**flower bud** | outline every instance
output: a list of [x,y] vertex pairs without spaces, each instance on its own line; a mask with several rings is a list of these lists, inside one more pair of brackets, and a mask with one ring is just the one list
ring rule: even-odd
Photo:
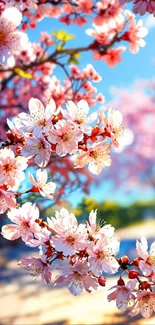
[[139,267],[139,263],[140,259],[138,258],[137,258],[133,260],[132,265],[136,266],[134,267]]
[[129,31],[126,31],[121,37],[122,40],[129,41],[130,42],[131,41],[130,36],[130,35]]
[[118,281],[117,282],[118,285],[121,286],[125,286],[125,284],[124,280],[120,277]]
[[38,187],[34,186],[30,189],[30,192],[39,192],[39,191]]
[[21,149],[20,148],[16,148],[15,151],[16,154],[19,155],[21,154]]
[[139,287],[141,290],[145,290],[150,289],[150,284],[146,281],[141,281],[141,282],[139,286]]
[[6,133],[7,136],[10,141],[14,141],[14,135],[9,129]]
[[139,275],[139,272],[135,270],[130,270],[128,274],[128,278],[130,279],[134,279],[138,277],[137,276]]
[[129,258],[127,257],[129,256],[124,256],[119,259],[119,263],[124,265],[124,266],[129,264],[130,262]]
[[99,127],[94,127],[92,131],[92,136],[94,136],[98,135],[99,131],[100,131]]
[[106,279],[105,278],[100,276],[98,279],[98,281],[99,285],[104,287],[106,284]]

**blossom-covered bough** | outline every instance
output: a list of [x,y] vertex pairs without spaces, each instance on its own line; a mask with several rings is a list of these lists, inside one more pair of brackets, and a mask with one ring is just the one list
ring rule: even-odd
[[[7,216],[13,222],[2,227],[2,235],[9,240],[22,239],[27,246],[39,248],[40,258],[29,256],[21,259],[19,265],[36,277],[40,276],[48,284],[53,280],[55,286],[62,282],[67,285],[70,292],[75,296],[82,293],[84,288],[89,293],[99,287],[106,285],[106,274],[115,274],[118,270],[122,271],[116,286],[111,288],[112,292],[108,296],[109,301],[116,300],[116,304],[119,309],[125,309],[130,306],[129,315],[133,316],[140,312],[146,318],[153,314],[155,306],[155,242],[151,245],[149,253],[146,239],[142,237],[141,242],[137,241],[137,248],[138,258],[132,261],[126,256],[120,258],[116,257],[119,250],[119,242],[114,234],[114,228],[110,225],[101,225],[97,223],[97,211],[90,211],[89,221],[84,224],[78,224],[76,217],[63,208],[45,222],[39,216],[39,210],[35,203],[28,202],[19,207],[15,199],[24,193],[17,192],[20,183],[24,178],[24,172],[32,162],[37,165],[36,178],[29,172],[29,178],[33,186],[27,192],[38,192],[44,197],[53,200],[57,186],[53,181],[48,182],[48,168],[51,157],[55,154],[61,157],[68,155],[73,156],[74,163],[76,168],[81,168],[87,164],[90,171],[95,174],[99,174],[104,167],[111,165],[110,152],[111,146],[119,146],[119,139],[123,135],[122,118],[121,113],[110,108],[106,117],[105,112],[101,110],[97,113],[88,115],[89,107],[86,101],[82,100],[76,104],[70,100],[66,104],[66,108],[60,107],[57,111],[53,100],[48,101],[46,107],[37,99],[32,98],[29,103],[29,113],[19,113],[12,121],[7,120],[10,127],[9,138],[10,142],[3,143],[0,153],[0,173],[1,177],[0,196],[0,212],[4,213],[9,208]],[[52,279],[53,270],[59,271],[56,279]],[[123,277],[126,272],[130,280],[126,284]],[[96,119],[96,125],[91,125]]]
[[[74,214],[63,208],[45,221],[41,219],[39,209],[36,203],[27,202],[22,205],[18,203],[23,194],[36,193],[46,199],[57,202],[64,190],[62,185],[64,180],[71,186],[74,177],[69,178],[68,169],[78,175],[86,167],[93,175],[99,175],[103,169],[111,165],[111,147],[118,147],[124,132],[122,122],[123,118],[120,112],[111,108],[102,107],[94,113],[90,113],[90,107],[97,103],[104,103],[104,96],[98,93],[92,83],[100,82],[101,78],[90,63],[82,71],[75,65],[81,52],[93,51],[93,58],[105,61],[111,68],[121,61],[120,53],[126,50],[124,46],[114,47],[122,41],[128,42],[130,51],[135,53],[146,44],[143,39],[147,32],[141,21],[136,24],[134,14],[124,9],[118,0],[94,1],[62,1],[30,0],[25,1],[5,0],[0,2],[0,63],[4,66],[0,67],[1,90],[0,99],[1,108],[6,112],[2,116],[2,122],[7,119],[8,130],[5,136],[5,127],[1,128],[0,167],[0,214],[7,213],[10,223],[3,226],[1,232],[4,238],[12,241],[20,238],[28,247],[39,247],[39,257],[30,256],[22,258],[18,264],[29,272],[36,279],[39,275],[47,284],[52,281],[54,285],[65,284],[73,295],[80,295],[84,289],[89,293],[101,287],[106,286],[106,276],[119,272],[117,284],[111,288],[108,297],[108,301],[115,300],[117,308],[122,310],[128,308],[130,317],[140,313],[147,319],[155,310],[155,241],[148,249],[147,240],[143,237],[136,242],[137,258],[130,261],[128,256],[118,257],[119,247],[119,242],[115,235],[115,229],[110,225],[97,221],[97,211],[91,211],[85,224],[79,224]],[[34,28],[39,21],[45,17],[54,17],[67,24],[74,23],[80,25],[86,24],[89,14],[93,14],[93,29],[88,28],[85,32],[95,40],[87,46],[76,48],[66,47],[66,43],[74,37],[63,31],[54,31],[52,38],[46,31],[40,35],[40,43],[29,43],[25,32],[29,27]],[[55,66],[59,66],[66,75],[63,84],[52,74]],[[9,16],[10,10],[18,12],[19,22],[23,16],[20,33],[16,30],[18,23],[13,22],[14,17]],[[20,191],[20,186],[25,177],[26,169],[29,173],[30,188],[24,191]],[[62,173],[63,177],[60,181],[48,177],[51,171]],[[54,270],[58,271],[55,279],[53,275]],[[35,167],[35,175],[31,167]]]

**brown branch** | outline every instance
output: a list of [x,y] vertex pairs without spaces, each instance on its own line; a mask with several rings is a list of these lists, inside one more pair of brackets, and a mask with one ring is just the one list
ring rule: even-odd
[[[38,67],[43,64],[47,62],[49,62],[57,64],[63,69],[68,77],[69,77],[68,73],[64,66],[64,64],[58,61],[58,59],[61,60],[62,56],[66,55],[72,56],[73,55],[76,53],[86,52],[91,50],[97,50],[101,51],[103,55],[107,53],[107,50],[113,46],[116,42],[120,42],[121,38],[121,35],[119,38],[118,35],[116,35],[109,45],[102,45],[96,42],[97,43],[94,42],[87,46],[85,46],[73,48],[62,49],[61,51],[56,50],[51,54],[47,57],[43,59],[40,61],[32,62],[28,65],[24,65],[24,66],[20,68],[25,71],[26,71],[33,68]],[[9,81],[10,81],[17,75],[18,75],[15,71],[16,68],[18,68],[18,67],[14,67],[11,75],[1,82],[1,91],[5,89]],[[0,69],[0,73],[9,72],[11,72],[12,70],[11,68],[7,69]],[[58,57],[59,55],[59,59]]]

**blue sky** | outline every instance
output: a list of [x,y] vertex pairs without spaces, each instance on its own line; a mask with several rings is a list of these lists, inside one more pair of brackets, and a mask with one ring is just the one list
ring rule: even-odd
[[[108,102],[111,98],[110,93],[110,88],[113,86],[123,87],[127,87],[132,84],[134,80],[148,78],[154,78],[154,68],[152,64],[153,60],[155,56],[155,48],[154,44],[155,36],[155,28],[151,28],[150,29],[148,34],[145,38],[146,43],[147,43],[145,47],[140,49],[139,53],[135,55],[130,52],[127,47],[125,52],[121,54],[122,58],[122,63],[117,64],[115,68],[109,68],[104,61],[98,61],[92,60],[92,52],[83,52],[80,61],[80,67],[81,69],[85,67],[87,63],[92,63],[95,68],[100,74],[102,77],[102,81],[97,84],[98,90],[103,92]],[[76,35],[76,38],[73,40],[68,42],[68,46],[75,47],[80,46],[84,46],[89,43],[93,41],[93,38],[85,34],[85,30],[92,27],[90,23],[81,27],[74,25],[67,26],[67,25],[61,23],[56,19],[46,18],[37,24],[37,28],[30,30],[29,35],[31,41],[36,41],[39,37],[41,31],[46,31],[50,33],[54,30],[58,30],[63,29],[69,33]],[[58,77],[63,78],[64,76],[63,72],[59,68],[54,70]],[[143,20],[146,21],[149,16],[147,14]],[[142,17],[137,16],[137,20]],[[127,46],[127,43],[122,44]]]
[[[155,58],[155,19],[149,15],[143,16],[144,25],[149,26],[149,33],[145,38],[146,46],[140,49],[139,53],[135,55],[130,52],[127,47],[125,52],[121,54],[122,58],[122,62],[118,64],[115,68],[109,68],[104,61],[96,61],[92,60],[92,53],[82,53],[82,56],[80,60],[80,69],[83,69],[87,63],[92,63],[95,68],[100,74],[102,77],[102,82],[93,85],[97,87],[99,92],[101,92],[105,95],[106,103],[112,99],[110,90],[113,86],[129,88],[134,81],[140,79],[154,79],[155,62],[153,66],[153,58]],[[41,31],[46,31],[50,33],[54,30],[58,30],[63,29],[69,33],[76,35],[76,39],[68,42],[68,46],[74,47],[83,46],[94,40],[85,33],[86,28],[92,28],[90,23],[81,27],[75,25],[67,26],[65,24],[59,23],[57,19],[46,18],[39,23],[38,24],[36,29],[30,30],[29,35],[30,40],[36,42],[39,37]],[[111,195],[111,186],[109,182],[103,183],[99,186],[101,187],[92,186],[90,193],[90,196],[95,199],[100,201],[107,199],[115,200],[124,204],[128,204],[139,199],[143,199],[144,195],[143,191],[139,191],[138,189],[133,189],[132,193],[126,193],[118,190]],[[70,195],[69,199],[74,206],[81,201],[83,194],[79,191]],[[59,68],[56,68],[53,73],[59,78],[63,80],[64,74]],[[151,199],[154,195],[153,191],[145,191],[145,199]],[[137,16],[136,20],[141,19],[141,17]],[[122,45],[128,45],[127,43]]]

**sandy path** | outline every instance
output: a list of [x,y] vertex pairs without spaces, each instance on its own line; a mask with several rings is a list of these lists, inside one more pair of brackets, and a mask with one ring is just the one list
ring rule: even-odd
[[137,239],[141,237],[141,236],[145,236],[147,238],[155,238],[155,220],[153,219],[149,219],[140,224],[139,224],[127,227],[128,228],[121,229],[116,231],[117,236],[121,239]]

